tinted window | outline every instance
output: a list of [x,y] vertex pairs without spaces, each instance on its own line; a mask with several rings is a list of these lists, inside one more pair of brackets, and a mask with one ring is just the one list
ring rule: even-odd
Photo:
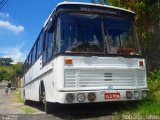
[[42,45],[43,37],[43,33],[42,33],[39,38],[37,46],[37,57],[41,54],[42,50]]
[[132,21],[130,19],[126,19],[111,17],[104,17],[104,23],[105,35],[107,39],[107,50],[108,54],[127,54],[134,55],[139,53],[138,46],[135,36],[134,27]]
[[36,59],[36,43],[35,45],[32,52],[32,63],[34,63]]
[[32,61],[32,57],[30,56],[32,56],[30,52],[29,57],[29,66],[31,66]]
[[99,15],[95,15],[89,14],[88,15],[82,14],[62,14],[58,19],[57,26],[56,45],[56,49],[57,53],[62,52],[99,52],[103,52],[103,43],[102,34],[101,23],[101,19]]
[[54,31],[53,27],[54,27],[53,24],[49,30],[47,29],[44,35],[43,48],[43,63],[47,62],[52,58],[53,52],[53,34],[54,36],[53,31]]
[[60,14],[57,20],[56,37],[56,39],[55,54],[60,53],[68,52],[72,53],[76,52],[77,53],[85,53],[90,54],[88,53],[95,54],[93,53],[108,54],[116,54],[123,55],[121,54],[130,55],[139,55],[139,47],[137,39],[135,32],[135,27],[133,22],[132,19],[124,18],[112,17],[103,15],[87,14],[72,13],[69,13],[65,14]]
[[26,64],[26,71],[27,71],[29,67],[28,59],[27,57]]
[[47,54],[47,60],[48,60],[52,57],[53,49],[53,32],[51,31],[49,31],[47,35],[48,43],[48,51],[47,49],[48,53],[47,52],[48,56]]
[[44,36],[43,45],[43,62],[44,64],[47,60],[47,34],[45,32]]

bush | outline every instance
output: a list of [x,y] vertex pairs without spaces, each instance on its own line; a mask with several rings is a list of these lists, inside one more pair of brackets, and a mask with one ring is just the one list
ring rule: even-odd
[[151,94],[153,94],[155,92],[160,90],[160,69],[156,70],[154,70],[154,71],[150,73],[148,80],[148,87],[150,90]]

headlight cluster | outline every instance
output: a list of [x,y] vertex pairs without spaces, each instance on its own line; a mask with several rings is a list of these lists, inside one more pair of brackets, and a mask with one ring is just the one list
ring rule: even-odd
[[142,91],[142,98],[145,99],[149,97],[149,91]]
[[70,93],[69,92],[66,96],[66,100],[68,103],[72,103],[73,102],[75,98],[74,94]]
[[138,99],[142,98],[143,99],[147,99],[149,96],[149,91],[147,90],[145,90],[141,92],[139,91],[126,91],[126,98],[128,99],[132,99],[134,96],[134,99]]
[[138,91],[134,91],[134,97],[135,99],[139,99],[140,97],[140,92]]
[[72,93],[68,93],[66,96],[66,100],[68,103],[72,103],[77,97],[77,101],[80,102],[85,102],[87,98],[88,100],[88,101],[92,102],[96,100],[96,94],[94,92],[90,92],[90,94],[89,92],[87,96],[85,93],[78,93],[77,95]]
[[84,102],[86,99],[86,95],[83,93],[78,93],[77,96],[77,100],[80,102]]
[[130,91],[127,91],[126,94],[126,98],[128,99],[132,99],[133,95],[134,94]]

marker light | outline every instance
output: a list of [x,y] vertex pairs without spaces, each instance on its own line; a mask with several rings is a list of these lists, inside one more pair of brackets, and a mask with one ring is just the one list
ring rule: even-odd
[[139,99],[140,97],[140,92],[138,91],[134,91],[134,97],[135,99]]
[[132,99],[133,95],[134,94],[130,91],[126,91],[126,98],[128,99]]
[[144,66],[144,62],[143,61],[139,61],[139,66]]
[[94,102],[96,98],[96,94],[94,92],[90,92],[87,97],[89,101],[93,102],[93,100]]
[[66,100],[68,103],[72,103],[74,101],[75,97],[72,93],[68,93],[66,96]]
[[84,102],[86,99],[86,97],[84,93],[79,93],[77,96],[77,100],[80,102]]
[[68,58],[65,59],[65,64],[72,64],[72,59]]

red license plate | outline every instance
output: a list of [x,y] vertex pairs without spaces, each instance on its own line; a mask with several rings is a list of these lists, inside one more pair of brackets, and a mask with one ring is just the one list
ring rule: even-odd
[[119,99],[120,97],[120,93],[105,93],[104,98],[107,99]]

